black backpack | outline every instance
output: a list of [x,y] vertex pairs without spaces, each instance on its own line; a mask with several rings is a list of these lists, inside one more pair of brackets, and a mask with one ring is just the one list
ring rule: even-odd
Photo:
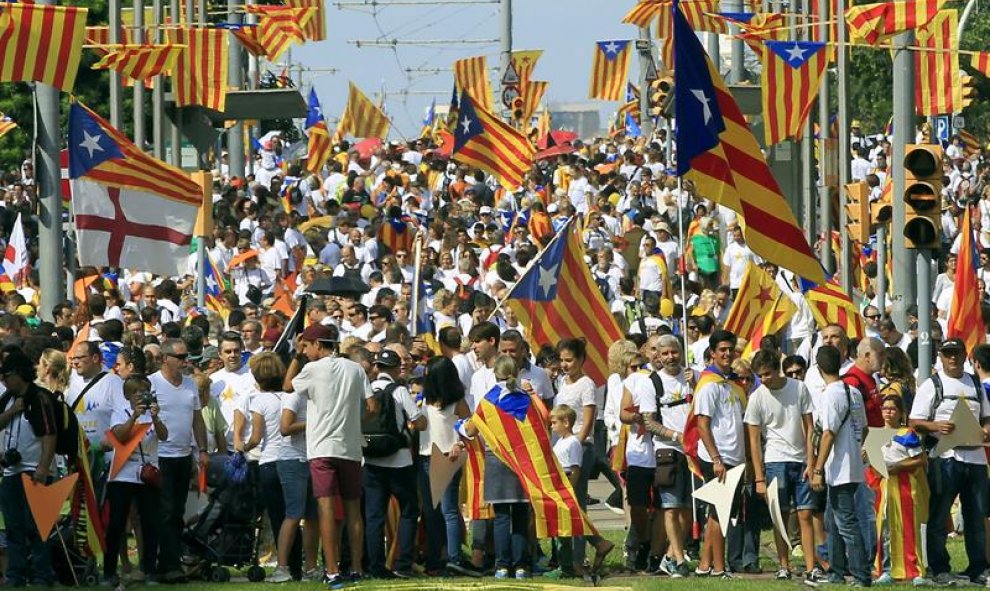
[[362,431],[365,441],[363,448],[363,455],[368,458],[380,458],[390,456],[410,444],[404,434],[405,428],[400,429],[396,423],[394,391],[401,385],[393,381],[383,388],[374,390],[373,397],[378,403],[379,411],[376,416],[362,426]]

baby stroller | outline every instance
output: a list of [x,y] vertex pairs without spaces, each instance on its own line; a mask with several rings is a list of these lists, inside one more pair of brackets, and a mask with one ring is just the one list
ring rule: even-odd
[[184,536],[188,554],[189,577],[198,576],[213,582],[228,582],[232,573],[227,567],[241,568],[246,565],[251,565],[246,574],[251,583],[264,580],[265,572],[258,562],[259,530],[261,526],[261,512],[257,497],[257,473],[249,470],[247,479],[241,483],[228,482],[225,466],[229,456],[211,456],[207,472],[208,504],[193,524],[187,528]]
[[86,526],[81,517],[75,519],[70,515],[63,515],[56,524],[48,539],[48,545],[50,550],[52,567],[59,584],[65,586],[74,586],[93,587],[99,583],[99,573],[96,561],[86,543]]

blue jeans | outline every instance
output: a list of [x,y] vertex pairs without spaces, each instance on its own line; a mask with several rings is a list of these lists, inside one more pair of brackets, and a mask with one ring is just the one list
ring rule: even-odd
[[399,503],[400,513],[397,539],[399,546],[399,551],[394,567],[395,571],[405,571],[410,569],[412,565],[414,544],[419,510],[416,500],[416,476],[415,469],[412,465],[400,468],[389,468],[365,464],[363,468],[365,531],[368,569],[372,575],[381,575],[386,569],[386,553],[384,543],[385,524],[390,498],[394,495]]
[[969,564],[964,573],[972,578],[984,572],[988,566],[985,557],[986,542],[983,524],[985,515],[984,496],[988,483],[985,465],[963,463],[953,459],[935,459],[929,466],[928,477],[931,491],[929,516],[926,541],[930,572],[932,576],[944,573],[951,573],[950,558],[946,548],[946,525],[955,496],[959,496],[964,526],[964,542]]
[[827,522],[829,554],[831,561],[831,573],[840,577],[848,570],[858,582],[870,586],[872,581],[869,563],[863,541],[856,505],[856,495],[859,482],[828,487],[828,500],[831,510],[832,520]]
[[529,520],[530,516],[528,503],[494,503],[494,541],[497,568],[529,568],[529,563],[527,550],[528,546]]
[[426,531],[428,552],[426,552],[426,568],[431,571],[445,567],[440,549],[446,545],[448,562],[461,564],[461,548],[463,541],[458,500],[461,471],[457,472],[443,493],[438,508],[433,502],[429,477],[431,457],[419,456],[419,483],[423,517]]
[[[587,439],[582,447],[582,458],[581,469],[578,482],[574,490],[579,505],[582,510],[586,510],[588,495],[588,484],[591,473],[597,460],[593,443],[591,439]],[[584,537],[580,536],[573,540],[573,558],[575,563],[584,563],[586,552],[586,543]]]
[[[27,573],[29,554],[32,564],[33,582],[45,585],[55,583],[55,577],[51,564],[51,557],[46,540],[42,540],[27,502],[20,473],[12,476],[4,477],[0,483],[0,502],[6,526],[8,563],[6,575],[8,585],[23,585],[27,583]],[[33,474],[33,470],[25,474]]]
[[[260,500],[268,515],[275,542],[277,546],[281,525],[286,516],[286,506],[281,482],[278,473],[277,462],[268,462],[259,466],[259,490]],[[288,565],[291,573],[298,575],[302,574],[302,543],[300,531],[297,530],[290,552]]]
[[876,523],[877,519],[875,511],[876,492],[864,483],[860,483],[855,494],[855,505],[861,534],[868,563],[872,564],[876,556],[878,540]]
[[748,485],[743,484],[740,488],[740,492],[744,493],[738,503],[743,505],[735,523],[730,522],[725,542],[726,546],[727,560],[730,570],[741,573],[746,567],[759,567],[759,547],[760,525],[756,517],[759,502],[753,485]]

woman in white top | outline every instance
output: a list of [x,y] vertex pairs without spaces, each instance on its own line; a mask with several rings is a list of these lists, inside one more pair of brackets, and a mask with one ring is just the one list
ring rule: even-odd
[[[554,400],[554,406],[566,405],[576,410],[577,418],[573,426],[573,433],[582,445],[583,453],[579,480],[574,492],[582,509],[586,508],[589,476],[596,461],[593,442],[593,438],[597,407],[596,400],[596,387],[593,380],[584,373],[583,366],[586,360],[586,341],[580,338],[560,340],[557,347],[563,378],[561,386]],[[585,556],[585,540],[579,537],[574,539],[574,563],[583,563]],[[523,389],[527,391],[527,385],[531,390],[531,385],[524,382]]]
[[[136,500],[141,527],[141,549],[142,569],[131,576],[131,582],[143,582],[144,573],[154,573],[158,546],[158,531],[160,514],[159,491],[161,483],[158,467],[158,442],[168,440],[168,429],[159,416],[159,408],[150,382],[144,375],[134,374],[123,383],[124,399],[115,404],[111,415],[112,433],[125,446],[136,434],[136,430],[149,425],[136,449],[132,450],[123,466],[110,476],[106,490],[106,499],[109,506],[109,521],[106,532],[106,550],[104,560],[104,580],[112,583],[116,577],[117,563],[121,546],[126,540],[125,534],[132,501]],[[118,446],[113,455],[123,452]]]

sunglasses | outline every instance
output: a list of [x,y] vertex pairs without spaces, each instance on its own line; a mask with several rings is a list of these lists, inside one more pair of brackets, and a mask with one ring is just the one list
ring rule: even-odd
[[865,318],[869,320],[875,320],[880,318],[880,316],[879,314],[875,314],[873,315],[864,315],[864,319]]

